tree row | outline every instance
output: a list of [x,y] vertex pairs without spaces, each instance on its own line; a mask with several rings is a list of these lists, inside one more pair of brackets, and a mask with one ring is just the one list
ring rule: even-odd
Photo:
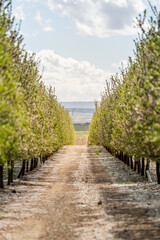
[[[159,15],[155,8],[153,8],[154,16],[150,18],[150,25],[146,27],[145,21],[146,17],[146,10],[143,17],[140,15],[137,22],[141,32],[135,42],[134,59],[129,58],[127,69],[121,69],[121,73],[111,77],[111,81],[107,84],[104,95],[103,94],[100,106],[94,114],[90,127],[89,136],[89,144],[100,144],[104,146],[113,154],[121,159],[126,163],[130,165],[136,169],[136,166],[133,166],[133,159],[138,167],[138,171],[144,175],[144,169],[149,170],[149,161],[155,161],[157,168],[157,179],[160,184],[159,164],[160,162],[160,20]],[[144,166],[144,162],[146,162],[146,166]]]
[[24,166],[25,161],[31,160],[33,166],[36,166],[36,159],[40,158],[43,160],[65,144],[74,144],[75,138],[73,125],[69,114],[58,102],[54,91],[50,88],[45,87],[43,83],[38,69],[39,63],[35,59],[34,54],[30,55],[23,49],[23,38],[19,33],[20,25],[15,24],[15,20],[12,16],[11,11],[11,0],[0,0],[0,187],[3,188],[3,172],[4,166],[8,165],[8,185],[13,179],[13,171],[14,163],[18,161],[22,161]]

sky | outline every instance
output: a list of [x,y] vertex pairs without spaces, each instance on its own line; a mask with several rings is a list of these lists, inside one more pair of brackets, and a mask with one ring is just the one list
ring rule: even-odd
[[46,85],[50,85],[54,88],[59,101],[61,102],[72,101],[94,101],[94,99],[100,100],[101,96],[104,91],[106,81],[109,81],[111,75],[119,71],[122,61],[125,68],[129,56],[133,57],[134,42],[133,41],[137,36],[138,31],[136,27],[135,19],[144,9],[148,7],[147,0],[13,0],[12,3],[13,14],[18,22],[22,19],[21,32],[23,34],[25,47],[27,51],[36,53],[36,57],[41,60],[40,67],[41,72],[43,68],[43,80]]

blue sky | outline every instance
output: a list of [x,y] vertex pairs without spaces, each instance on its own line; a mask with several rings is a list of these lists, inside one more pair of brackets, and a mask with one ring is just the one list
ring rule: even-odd
[[105,80],[109,81],[110,75],[119,71],[120,62],[124,61],[124,67],[129,56],[133,56],[133,51],[134,45],[133,40],[137,35],[137,30],[134,26],[134,18],[147,7],[147,0],[13,0],[13,13],[16,17],[17,21],[22,20],[22,25],[21,30],[24,37],[25,49],[37,53],[37,58],[41,58],[41,64],[40,68],[44,67],[43,80],[45,84],[55,87],[57,97],[59,101],[92,101],[95,99],[100,99],[101,94],[104,90],[105,84]]

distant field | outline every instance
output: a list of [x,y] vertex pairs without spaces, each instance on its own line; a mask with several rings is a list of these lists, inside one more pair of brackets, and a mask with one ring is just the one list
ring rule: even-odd
[[89,113],[93,114],[95,110],[94,108],[67,108],[69,112],[74,113]]
[[93,115],[93,113],[87,112],[76,112],[72,111],[74,112],[69,111],[69,113],[71,117],[73,120],[80,119],[91,119]]
[[61,104],[67,109],[69,113],[71,118],[74,125],[74,128],[76,132],[85,132],[89,131],[89,127],[93,114],[95,110],[95,106],[94,102],[62,102]]
[[75,134],[78,135],[88,135],[88,131],[82,131],[80,132],[76,131]]
[[82,108],[85,109],[83,108],[95,109],[95,105],[94,102],[61,102],[62,105],[67,109],[71,108],[74,109],[72,108],[76,109],[78,108]]
[[75,132],[88,132],[89,130],[89,124],[83,124],[85,125],[78,124],[74,124],[74,128]]

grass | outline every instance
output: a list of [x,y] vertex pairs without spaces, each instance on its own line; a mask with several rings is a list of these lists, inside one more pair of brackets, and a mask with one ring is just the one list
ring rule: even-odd
[[131,177],[130,179],[126,180],[119,179],[118,182],[118,184],[128,184],[137,183],[138,181],[139,180],[135,177]]
[[101,149],[96,149],[95,152],[98,156],[101,152]]
[[75,134],[78,135],[88,135],[88,131],[76,131]]

